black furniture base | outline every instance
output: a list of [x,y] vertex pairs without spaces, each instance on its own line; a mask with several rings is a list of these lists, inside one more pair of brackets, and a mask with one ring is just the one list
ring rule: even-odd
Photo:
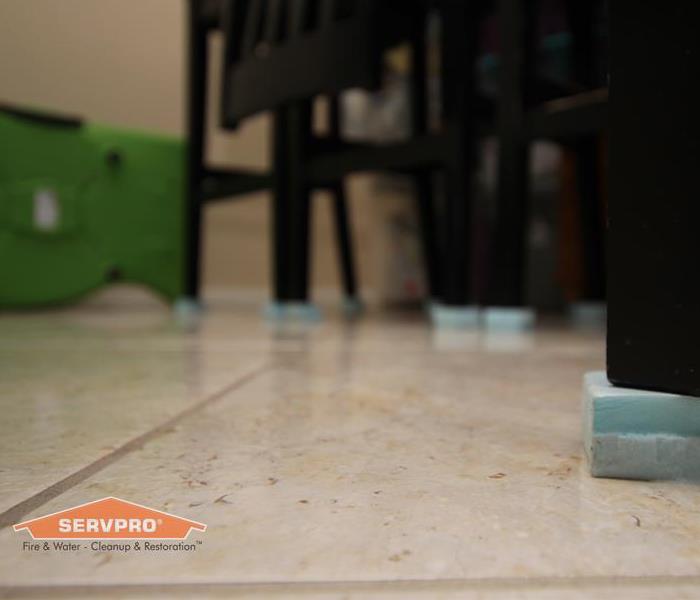
[[608,377],[616,385],[700,396],[700,280],[697,267],[700,254],[700,180],[697,175],[700,165],[700,84],[700,38],[696,32],[700,17],[700,4],[688,0],[669,3],[617,0],[610,2],[612,47],[609,242]]

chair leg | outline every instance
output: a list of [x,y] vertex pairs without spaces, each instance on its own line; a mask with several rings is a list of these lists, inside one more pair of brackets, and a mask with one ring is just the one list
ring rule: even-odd
[[429,296],[431,300],[437,300],[440,295],[440,268],[439,253],[437,243],[435,206],[434,201],[433,172],[422,172],[415,175],[416,191],[416,200],[423,251],[426,276]]
[[273,193],[273,219],[274,299],[280,303],[306,304],[309,299],[309,263],[311,207],[310,198],[310,189],[305,179],[304,168],[307,143],[310,131],[310,105],[303,103],[278,110],[275,116],[274,164],[275,178]]
[[520,307],[525,305],[525,278],[527,259],[527,246],[526,239],[529,211],[529,148],[513,137],[517,135],[513,130],[507,131],[502,128],[499,143],[498,194],[496,219],[492,234],[486,304],[495,307]]
[[293,302],[305,303],[309,302],[310,272],[311,224],[312,220],[311,191],[305,176],[306,159],[312,128],[312,108],[310,102],[304,102],[289,108],[290,147],[287,156],[289,168],[288,177],[290,208],[290,295]]
[[207,29],[201,24],[200,3],[196,0],[190,0],[189,5],[188,107],[187,126],[188,131],[186,209],[185,220],[185,254],[184,277],[184,295],[188,300],[198,301],[200,297],[201,277],[201,251],[202,209],[201,186],[204,169],[204,161],[206,137],[205,131],[207,96],[207,86],[206,77],[208,60],[207,37]]
[[[437,300],[440,294],[439,255],[437,244],[436,223],[433,180],[434,172],[422,170],[413,174],[416,190],[416,204],[423,252],[424,268],[426,275],[429,299]],[[412,48],[411,54],[412,70],[410,93],[412,125],[413,134],[417,136],[427,133],[429,124],[428,94],[427,85],[428,78],[426,37],[427,33],[427,9],[420,4],[414,8],[411,42]]]
[[[605,288],[604,207],[599,184],[599,146],[597,136],[590,136],[575,142],[574,149],[576,156],[577,185],[578,191],[583,263],[583,290],[582,301],[587,302],[600,303],[605,300]],[[572,36],[573,74],[578,83],[588,89],[596,87],[595,50],[595,19],[596,3],[567,0],[565,4],[569,19]]]
[[502,47],[501,55],[500,95],[498,113],[499,158],[496,221],[493,231],[487,294],[487,303],[494,307],[523,307],[525,303],[525,278],[527,259],[527,245],[526,240],[529,217],[529,142],[523,139],[522,133],[532,65],[532,51],[534,8],[524,0],[500,0],[499,4]]
[[[343,289],[347,309],[352,312],[357,311],[359,305],[351,222],[348,213],[345,184],[342,180],[333,184],[329,189],[333,197],[333,209],[340,270]],[[335,95],[329,98],[329,139],[340,142],[341,136],[341,111],[339,97]]]
[[444,253],[441,302],[447,306],[466,307],[473,303],[471,291],[471,241],[472,213],[471,174],[472,168],[471,161],[462,149],[454,149],[446,172],[446,196],[441,228],[444,238]]
[[272,244],[272,274],[273,298],[276,303],[282,303],[288,301],[290,297],[288,280],[290,271],[289,263],[290,255],[288,251],[289,243],[289,226],[290,218],[289,209],[290,205],[287,178],[287,172],[286,157],[289,144],[288,117],[284,109],[279,109],[274,113],[273,126],[273,163],[274,175],[271,202],[271,220],[272,228],[271,232]]
[[344,182],[340,182],[332,186],[331,191],[333,198],[333,214],[335,225],[339,264],[345,300],[353,301],[357,300],[357,287],[352,236],[352,229],[349,216]]
[[446,5],[443,14],[442,66],[443,90],[443,125],[450,134],[450,146],[445,167],[446,183],[446,195],[440,230],[444,237],[441,282],[441,294],[442,304],[451,307],[466,308],[473,303],[471,288],[471,270],[472,186],[476,136],[472,119],[475,96],[475,71],[477,16],[471,3],[451,3]]
[[290,270],[289,289],[290,301],[297,303],[309,303],[310,272],[311,220],[312,216],[310,190],[303,185],[293,184],[289,194],[290,222]]

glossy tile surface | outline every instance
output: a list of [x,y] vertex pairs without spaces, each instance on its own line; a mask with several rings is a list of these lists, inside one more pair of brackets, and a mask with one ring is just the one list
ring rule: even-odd
[[84,314],[68,311],[52,316],[0,316],[0,395],[2,450],[0,454],[0,512],[110,453],[227,385],[262,362],[255,351],[241,343],[222,352],[199,347],[197,340],[184,335],[163,308],[155,308],[153,313],[132,312],[130,319],[112,315]]
[[[4,446],[24,444],[3,455],[2,499],[6,507],[21,499],[28,477],[36,490],[147,428],[153,429],[189,405],[195,407],[174,425],[149,437],[145,443],[31,510],[27,519],[112,495],[204,522],[209,530],[191,537],[202,541],[194,553],[61,553],[30,554],[21,552],[22,535],[0,529],[0,583],[17,586],[110,586],[115,597],[218,596],[351,598],[370,597],[586,597],[585,590],[607,598],[623,592],[636,597],[691,597],[700,576],[700,487],[679,483],[647,483],[591,479],[583,459],[580,414],[582,373],[604,367],[603,334],[549,325],[526,335],[432,332],[422,319],[369,316],[350,326],[329,315],[321,326],[274,328],[262,324],[257,311],[223,303],[211,309],[198,328],[187,331],[163,324],[164,312],[114,308],[25,319],[5,318],[0,322],[3,381],[15,402],[1,398],[12,419],[2,422]],[[64,588],[78,597],[94,595],[95,587]],[[43,368],[33,370],[29,357],[37,354]],[[69,439],[83,441],[71,449]]]

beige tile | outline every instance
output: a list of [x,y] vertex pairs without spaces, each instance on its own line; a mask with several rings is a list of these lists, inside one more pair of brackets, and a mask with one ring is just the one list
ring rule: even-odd
[[[11,399],[30,398],[25,407],[2,399],[12,418],[2,423],[4,439],[19,445],[26,433],[31,443],[2,456],[11,476],[2,482],[12,494],[27,472],[36,472],[36,480],[53,480],[66,464],[76,465],[145,426],[134,415],[146,410],[153,424],[239,374],[240,365],[267,364],[268,369],[125,457],[35,510],[30,516],[38,516],[111,494],[208,523],[208,532],[191,537],[203,541],[193,554],[28,554],[20,551],[24,534],[0,531],[0,583],[19,585],[195,585],[163,590],[163,595],[188,596],[363,598],[459,598],[604,597],[691,597],[700,574],[698,488],[690,485],[593,480],[588,475],[581,453],[579,395],[582,373],[603,367],[603,336],[554,326],[520,337],[432,333],[421,320],[369,316],[352,327],[331,319],[319,327],[273,328],[262,323],[255,312],[239,313],[220,306],[211,312],[197,331],[187,333],[151,322],[153,314],[144,311],[143,322],[97,311],[52,318],[38,325],[5,323],[0,349]],[[159,588],[114,588],[109,593],[152,597]]]
[[[697,597],[700,581],[695,578],[668,578],[590,579],[556,578],[552,579],[497,579],[491,580],[362,582],[323,583],[243,584],[209,584],[134,586],[126,585],[108,586],[65,586],[58,588],[49,588],[40,586],[17,588],[14,595],[23,598],[91,598],[97,596],[112,599],[162,599],[229,598],[257,600],[262,598],[292,600],[425,600],[512,600],[576,600],[594,598],[605,600],[632,598],[641,600],[676,599],[692,599]],[[8,592],[7,597],[15,597]]]
[[184,335],[172,326],[169,315],[161,309],[154,312],[102,316],[60,314],[53,317],[7,317],[0,319],[0,397],[2,448],[0,455],[0,512],[70,475],[226,386],[261,363],[255,352],[240,346],[222,351],[204,349],[197,333]]

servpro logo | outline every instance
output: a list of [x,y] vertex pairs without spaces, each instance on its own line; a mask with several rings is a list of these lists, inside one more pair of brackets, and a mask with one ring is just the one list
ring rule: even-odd
[[205,532],[207,525],[113,497],[109,497],[14,525],[14,531],[28,530],[34,540],[77,539],[106,539],[115,540],[156,539],[185,540],[192,530]]

